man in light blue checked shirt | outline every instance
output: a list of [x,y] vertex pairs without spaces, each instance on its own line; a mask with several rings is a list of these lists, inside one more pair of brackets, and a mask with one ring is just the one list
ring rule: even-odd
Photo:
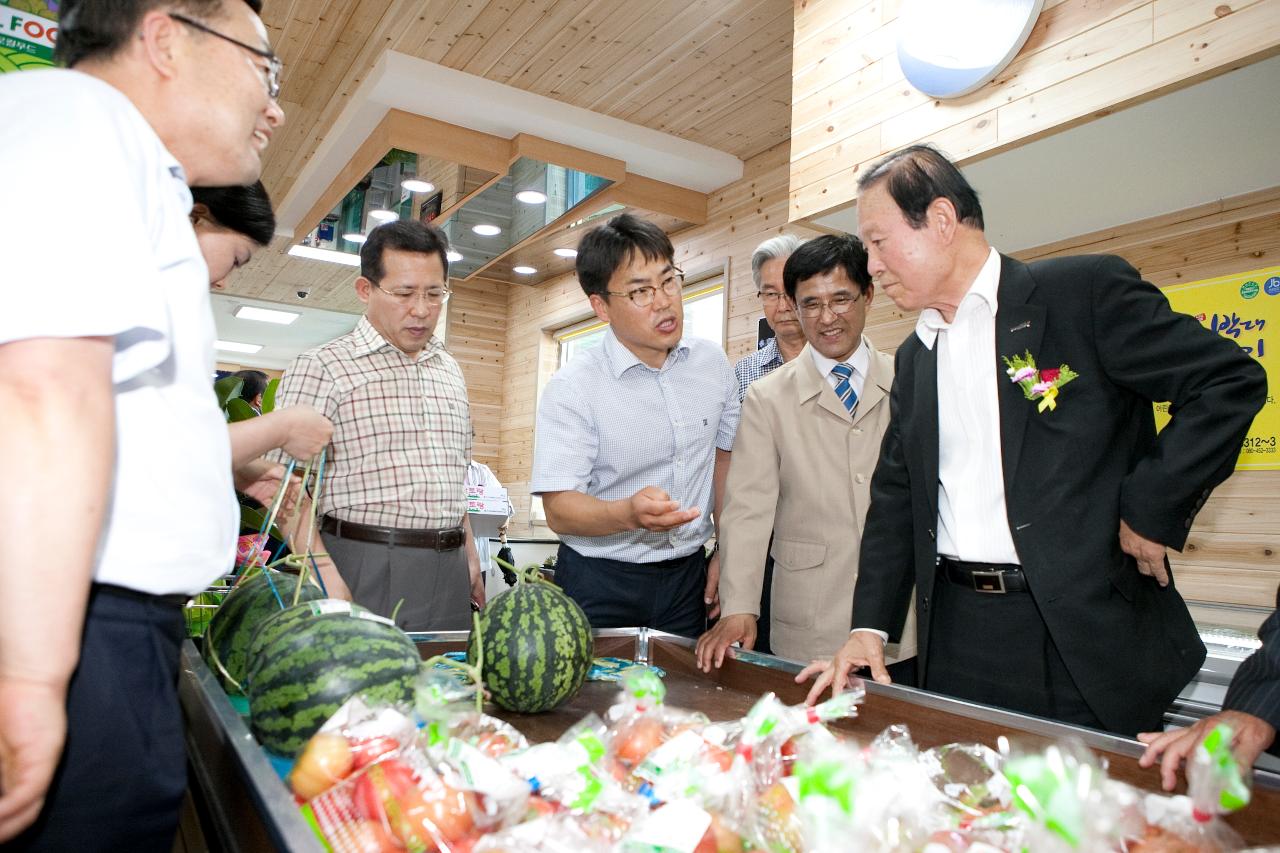
[[682,274],[674,265],[674,251],[668,237],[654,225],[624,213],[586,234],[578,248],[577,276],[598,318],[610,324],[602,345],[582,353],[552,377],[539,402],[531,491],[541,495],[549,526],[562,538],[556,565],[556,582],[581,605],[594,628],[645,626],[696,638],[718,610],[718,557],[705,557],[704,545],[713,534],[712,512],[719,509],[740,408],[735,377],[723,351],[713,341],[683,337]]

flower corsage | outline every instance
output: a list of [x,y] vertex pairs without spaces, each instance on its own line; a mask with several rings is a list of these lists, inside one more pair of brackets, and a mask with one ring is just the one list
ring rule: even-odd
[[1003,357],[1010,380],[1021,387],[1026,399],[1040,402],[1036,410],[1042,414],[1046,409],[1053,410],[1057,407],[1056,398],[1061,387],[1079,376],[1064,363],[1057,368],[1038,369],[1032,356],[1028,350],[1023,356]]

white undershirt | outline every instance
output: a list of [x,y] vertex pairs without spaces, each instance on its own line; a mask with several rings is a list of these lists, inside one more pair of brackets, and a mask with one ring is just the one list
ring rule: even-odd
[[[995,324],[1001,256],[992,248],[984,265],[958,307],[952,322],[948,324],[937,309],[925,308],[918,318],[915,332],[927,349],[937,348],[937,388],[939,435],[938,554],[963,561],[1014,564],[1020,563],[1010,534],[1004,487],[997,383],[1006,377],[997,374],[995,358]],[[871,628],[853,629],[877,634],[887,642],[887,632]]]
[[[863,389],[870,365],[870,357],[867,342],[863,339],[850,357],[844,362],[852,368],[852,374],[849,381],[858,399],[861,399]],[[822,355],[811,346],[809,350],[813,361],[820,375],[824,377],[834,390],[842,379],[831,372],[839,362]]]
[[997,383],[1005,378],[997,372],[995,354],[995,323],[1000,266],[1000,255],[992,248],[984,265],[958,307],[951,324],[934,308],[922,310],[915,332],[927,348],[936,348],[939,430],[938,554],[964,561],[1015,564],[1019,562],[1009,528],[1004,486]]

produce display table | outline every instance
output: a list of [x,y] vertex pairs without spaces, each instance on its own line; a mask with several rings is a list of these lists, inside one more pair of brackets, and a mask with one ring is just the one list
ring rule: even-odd
[[[203,802],[218,843],[231,851],[322,851],[322,847],[294,804],[293,797],[194,647],[189,641],[183,649],[180,696],[186,722],[192,793]],[[834,725],[867,741],[893,723],[905,723],[921,749],[953,742],[980,742],[995,748],[1001,735],[1031,745],[1075,736],[1108,760],[1110,776],[1147,790],[1158,789],[1159,772],[1136,765],[1143,746],[1136,741],[905,688],[866,683],[867,698],[857,718]],[[766,655],[732,649],[722,669],[706,675],[695,666],[692,640],[646,629],[612,629],[595,632],[595,654],[647,662],[666,670],[667,705],[701,711],[714,721],[741,718],[762,694],[772,691],[791,705],[803,701],[807,688],[793,682],[799,665]],[[553,711],[536,715],[519,715],[485,708],[522,731],[531,742],[551,741],[589,712],[603,713],[617,698],[618,684],[589,681],[571,701]],[[1228,821],[1250,844],[1280,844],[1280,774],[1255,771],[1253,803]],[[465,648],[467,632],[411,634],[424,658]]]

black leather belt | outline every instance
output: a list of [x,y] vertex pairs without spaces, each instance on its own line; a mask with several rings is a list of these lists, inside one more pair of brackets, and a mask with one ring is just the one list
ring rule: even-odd
[[326,514],[321,525],[321,531],[346,539],[404,547],[431,548],[440,551],[454,550],[462,546],[466,540],[463,526],[431,530],[389,528],[360,524],[342,520]]
[[1018,565],[981,563],[957,561],[944,556],[940,558],[939,564],[943,577],[952,583],[984,593],[997,594],[1029,591],[1025,576]]

